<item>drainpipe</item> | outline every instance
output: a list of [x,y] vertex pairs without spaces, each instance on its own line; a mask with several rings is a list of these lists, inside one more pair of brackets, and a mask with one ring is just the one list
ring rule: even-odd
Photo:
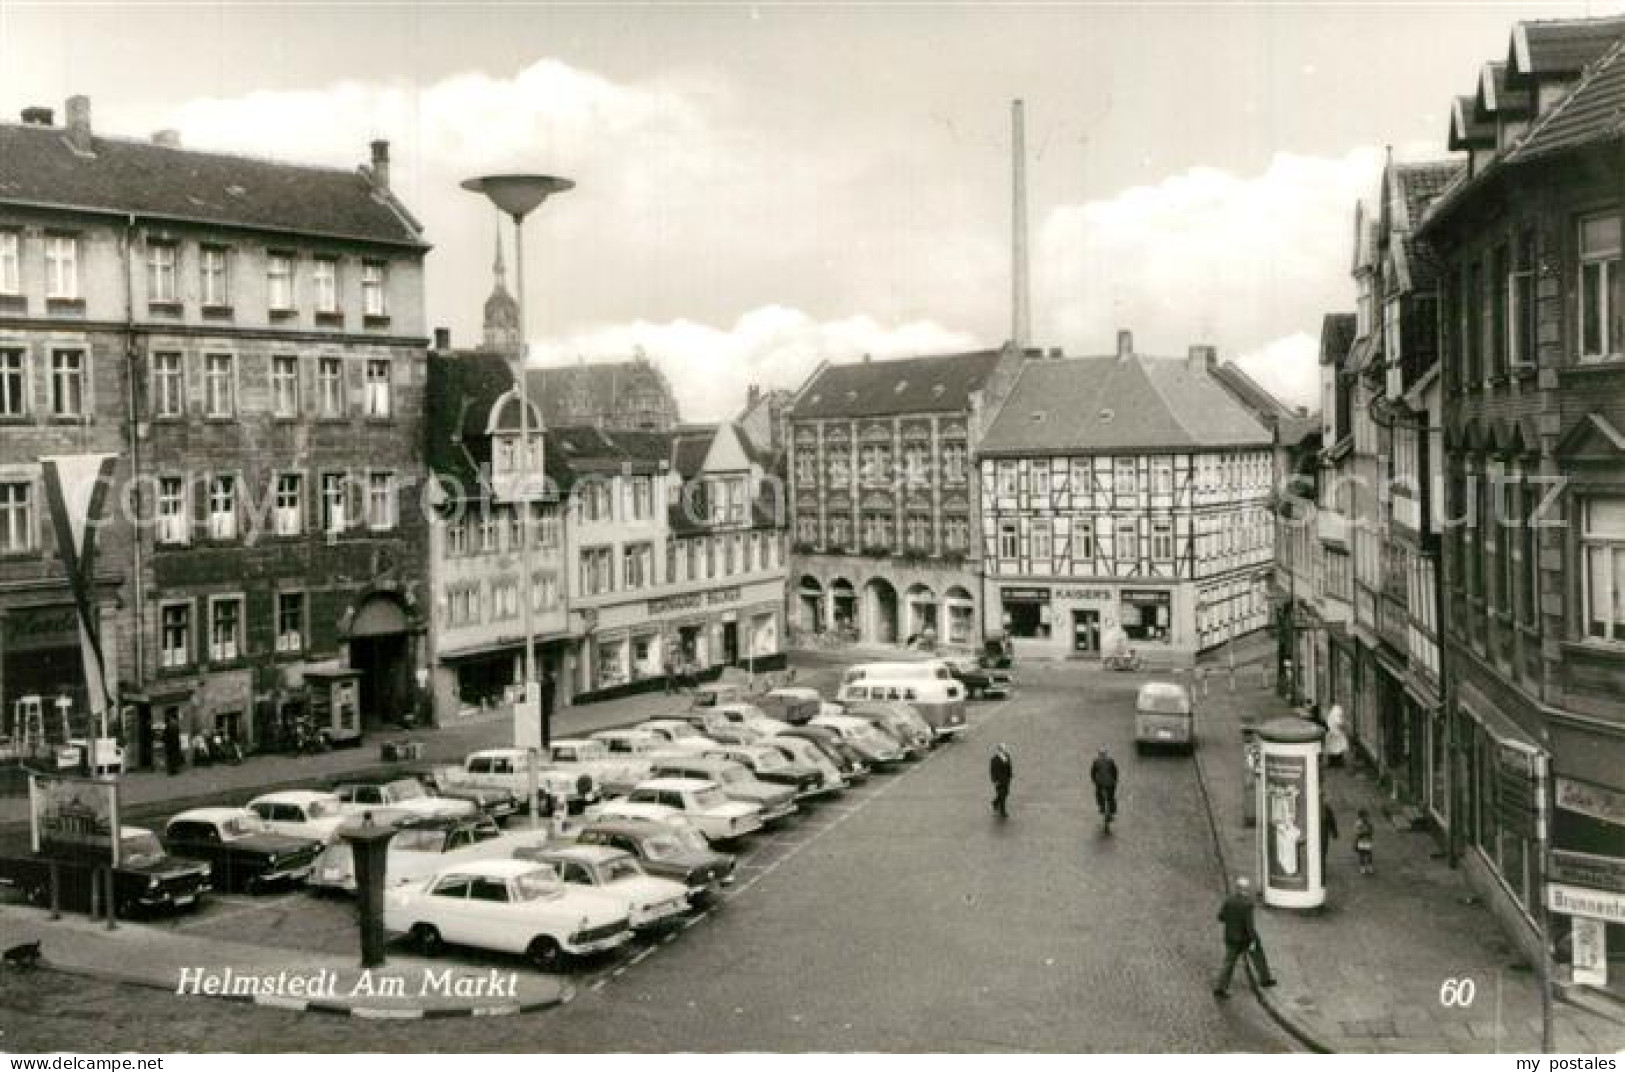
[[133,592],[135,624],[133,635],[135,682],[137,689],[144,689],[145,657],[145,588],[143,571],[142,484],[142,473],[137,385],[139,357],[134,316],[133,277],[136,218],[133,213],[127,216],[123,242],[125,317],[124,335],[126,366],[126,418],[130,447],[132,499],[136,514],[132,542]]

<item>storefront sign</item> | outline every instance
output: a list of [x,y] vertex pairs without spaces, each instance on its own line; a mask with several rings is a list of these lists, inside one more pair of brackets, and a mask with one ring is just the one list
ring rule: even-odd
[[1556,912],[1573,916],[1590,918],[1625,925],[1625,894],[1605,892],[1548,882],[1548,907]]
[[1602,787],[1560,777],[1555,780],[1556,803],[1557,807],[1616,824],[1625,825],[1625,794]]
[[1001,593],[1004,602],[1048,602],[1051,597],[1051,590],[1047,588],[1002,588]]
[[713,606],[739,602],[741,598],[741,589],[736,586],[728,588],[712,590],[706,593],[706,605]]
[[1550,854],[1550,873],[1553,880],[1585,888],[1625,893],[1625,859],[1557,849],[1553,849]]
[[1097,602],[1105,603],[1113,601],[1114,595],[1111,589],[1089,588],[1061,588],[1056,591],[1056,598],[1084,602]]
[[1269,886],[1282,890],[1303,891],[1308,890],[1308,821],[1306,793],[1306,764],[1304,756],[1266,754],[1265,759],[1265,791],[1267,804],[1266,859]]
[[30,776],[31,827],[33,852],[39,853],[53,848],[77,854],[105,854],[113,867],[118,865],[118,839],[114,833],[120,829],[117,782],[96,779],[35,774]]
[[656,616],[676,611],[698,610],[705,604],[700,593],[690,593],[681,595],[649,600],[647,606],[649,616]]
[[75,609],[70,606],[12,609],[4,615],[4,647],[9,652],[17,652],[67,647],[77,648],[79,641],[78,623]]
[[1607,927],[1604,921],[1574,916],[1571,927],[1572,961],[1572,979],[1575,984],[1584,986],[1605,987],[1608,980],[1606,935]]

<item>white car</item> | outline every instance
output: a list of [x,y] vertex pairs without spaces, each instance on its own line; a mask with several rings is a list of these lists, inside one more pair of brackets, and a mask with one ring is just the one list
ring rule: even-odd
[[838,793],[847,788],[847,783],[839,768],[822,749],[805,738],[781,735],[775,735],[764,740],[759,747],[772,748],[788,760],[817,770],[821,777],[821,791],[825,793]]
[[411,777],[342,783],[333,789],[347,817],[361,818],[380,809],[387,809],[390,814],[404,814],[416,817],[441,817],[454,818],[474,816],[478,809],[471,801],[434,796],[429,793],[418,779]]
[[[417,880],[452,866],[478,860],[510,857],[517,849],[544,840],[546,835],[537,831],[504,832],[489,816],[480,816],[459,819],[439,817],[403,819],[386,848],[385,886],[393,886]],[[354,893],[357,887],[352,850],[349,843],[339,840],[329,844],[317,860],[306,884],[314,889]]]
[[751,744],[790,728],[789,723],[769,717],[751,703],[725,703],[693,713],[702,719],[701,728],[706,735],[723,744]]
[[623,795],[640,782],[649,779],[651,772],[650,764],[640,758],[626,754],[614,755],[604,741],[592,739],[559,739],[551,742],[546,759],[552,768],[567,772],[580,772],[591,776],[607,796]]
[[605,730],[594,732],[590,739],[602,743],[614,759],[634,761],[647,765],[685,750],[674,745],[669,740],[650,730],[633,728]]
[[[475,786],[504,789],[512,792],[522,800],[527,800],[529,791],[529,753],[524,749],[510,747],[481,750],[469,754],[465,759],[463,770],[455,781]],[[554,769],[538,756],[538,790],[556,800],[564,800],[574,811],[598,799],[600,794],[596,780],[587,772]]]
[[663,741],[665,748],[684,752],[701,753],[717,746],[718,742],[704,735],[691,723],[683,719],[656,719],[645,722],[633,728],[651,734]]
[[684,815],[713,843],[732,841],[755,832],[762,827],[761,809],[758,805],[732,800],[713,782],[689,778],[657,778],[639,785],[628,796],[629,802],[665,805]]
[[891,767],[902,762],[906,756],[897,742],[879,730],[867,720],[847,715],[821,715],[812,721],[811,726],[827,728],[838,734],[842,741],[853,748],[869,766]]
[[703,834],[695,823],[681,810],[657,803],[636,802],[624,797],[603,802],[589,809],[584,814],[584,819],[589,823],[600,819],[612,821],[619,820],[646,821]]
[[585,956],[625,945],[632,935],[626,907],[565,884],[553,867],[525,860],[495,859],[457,865],[419,882],[386,893],[384,905],[385,932],[408,935],[420,953],[433,957],[447,943],[525,955],[538,969],[560,971],[569,956]]
[[257,814],[270,831],[291,836],[312,838],[326,842],[334,841],[338,829],[348,818],[337,795],[327,792],[292,790],[264,794],[249,802],[247,808]]
[[602,845],[571,845],[520,849],[515,853],[517,858],[539,861],[553,866],[567,885],[584,889],[604,897],[627,911],[632,929],[640,931],[661,928],[677,922],[690,906],[688,886],[680,883],[646,874],[637,859],[624,850]]

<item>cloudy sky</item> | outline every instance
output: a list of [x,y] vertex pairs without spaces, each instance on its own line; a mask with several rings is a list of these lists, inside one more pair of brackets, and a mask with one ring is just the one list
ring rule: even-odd
[[1141,352],[1181,354],[1191,342],[1212,342],[1289,400],[1314,403],[1312,351],[1322,312],[1353,307],[1348,268],[1354,201],[1371,195],[1386,145],[1402,160],[1443,156],[1450,96],[1470,90],[1482,61],[1503,55],[1515,20],[1617,12],[1625,0],[1560,3],[873,5],[348,4],[26,5],[0,0],[0,115],[88,93],[99,131],[137,136],[177,127],[188,145],[345,166],[364,161],[372,137],[392,141],[394,185],[428,228],[428,317],[471,343],[489,285],[495,220],[483,202],[457,189],[460,178],[502,168],[550,171],[579,183],[527,225],[531,337],[546,361],[624,356],[640,345],[671,377],[687,417],[706,420],[736,411],[747,383],[794,387],[818,361],[937,352],[999,343],[1009,336],[1010,100],[1026,100],[1034,342],[1084,355],[1110,349],[1116,328],[1132,328]]

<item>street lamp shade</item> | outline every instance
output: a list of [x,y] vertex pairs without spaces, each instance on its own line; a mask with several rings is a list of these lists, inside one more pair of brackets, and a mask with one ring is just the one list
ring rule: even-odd
[[472,192],[484,194],[498,209],[517,220],[521,220],[550,196],[570,190],[575,186],[573,181],[555,176],[526,174],[500,174],[468,179],[461,183],[461,187]]

